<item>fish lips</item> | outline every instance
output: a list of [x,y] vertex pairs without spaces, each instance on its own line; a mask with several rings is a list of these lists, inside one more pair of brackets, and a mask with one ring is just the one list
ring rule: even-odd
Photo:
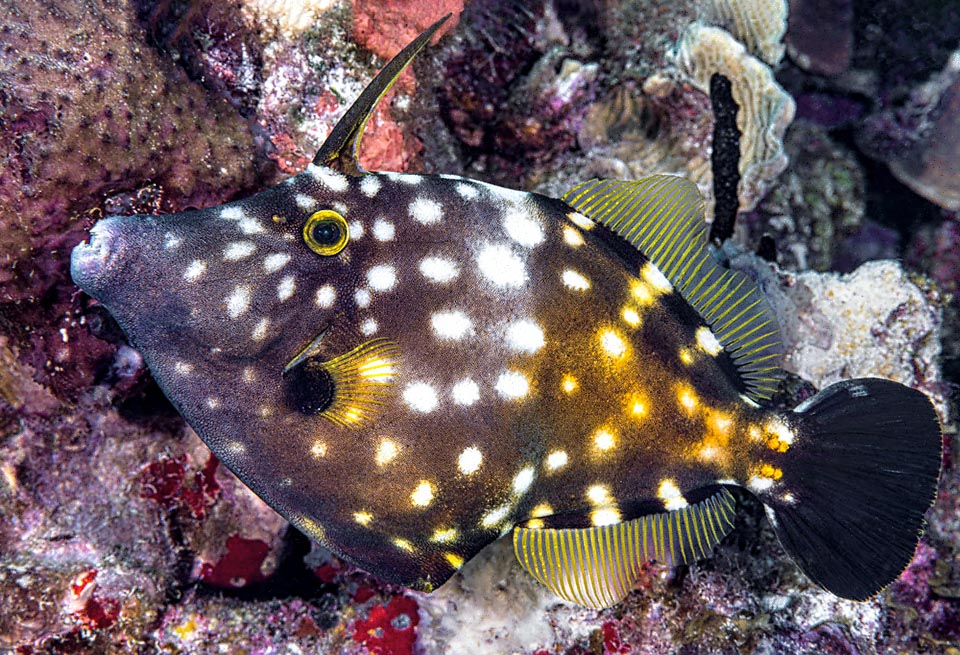
[[123,222],[128,221],[130,217],[109,217],[99,221],[91,230],[89,239],[77,245],[72,251],[70,270],[73,281],[85,292],[105,304],[110,291],[122,277],[126,264],[129,246],[124,235]]

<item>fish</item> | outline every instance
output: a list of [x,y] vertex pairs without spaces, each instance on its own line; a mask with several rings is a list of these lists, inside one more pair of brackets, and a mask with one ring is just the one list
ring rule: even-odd
[[885,379],[864,378],[833,383],[789,412],[768,406],[782,376],[780,331],[773,311],[754,280],[719,264],[706,242],[703,199],[692,181],[663,173],[634,181],[590,179],[556,199],[457,176],[366,171],[357,158],[365,124],[379,101],[446,18],[427,29],[385,66],[338,122],[306,170],[261,193],[220,206],[165,215],[112,216],[100,220],[70,257],[74,283],[110,311],[170,401],[216,456],[247,486],[308,537],[364,571],[423,592],[439,588],[490,542],[511,537],[519,565],[559,597],[589,607],[613,607],[629,594],[648,559],[675,565],[706,558],[733,527],[734,487],[759,498],[784,549],[811,581],[840,597],[865,600],[895,580],[911,560],[936,491],[941,459],[941,425],[931,402],[922,392]]

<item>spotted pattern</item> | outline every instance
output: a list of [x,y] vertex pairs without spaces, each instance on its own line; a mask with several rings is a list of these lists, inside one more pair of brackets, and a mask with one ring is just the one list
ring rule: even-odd
[[[277,424],[300,459],[317,468],[317,481],[277,476],[275,489],[320,487],[322,479],[364,480],[369,489],[350,484],[352,503],[300,523],[336,542],[347,524],[395,553],[390,564],[411,572],[429,560],[434,581],[460,566],[483,544],[521,520],[531,527],[550,527],[557,513],[574,512],[583,525],[604,526],[626,519],[631,501],[658,499],[668,511],[687,506],[674,455],[659,454],[647,435],[690,435],[689,460],[712,468],[711,478],[741,480],[757,491],[779,486],[775,458],[790,448],[796,436],[785,423],[743,420],[704,391],[694,377],[676,378],[682,366],[697,374],[727,356],[711,330],[701,325],[671,332],[661,326],[670,320],[661,303],[674,287],[655,267],[640,260],[629,275],[598,255],[595,240],[603,236],[590,219],[557,206],[537,204],[531,196],[449,176],[443,179],[406,175],[367,175],[357,180],[325,167],[312,166],[291,184],[287,204],[265,211],[247,202],[217,209],[225,236],[211,248],[192,249],[174,232],[163,243],[177,251],[179,285],[212,295],[222,330],[235,328],[248,354],[277,351],[269,371],[248,360],[234,378],[252,397],[244,411],[274,436]],[[300,353],[316,348],[316,361],[331,360],[373,343],[369,358],[345,366],[353,395],[341,408],[344,426],[315,416],[291,415],[286,400],[267,393],[268,382]],[[299,231],[306,214],[326,206],[349,216],[350,243],[340,255],[321,259],[304,247]],[[750,430],[750,442],[768,458],[751,469],[723,468],[738,452],[722,436]],[[224,441],[230,462],[242,470],[265,447],[233,433]],[[233,396],[208,383],[220,396],[200,396],[205,411],[227,416]],[[180,359],[172,369],[180,378],[200,378],[199,367]],[[628,485],[607,476],[608,467],[638,472]],[[373,490],[388,479],[398,499],[378,497]],[[512,422],[522,411],[535,422]],[[371,409],[355,400],[369,394]]]

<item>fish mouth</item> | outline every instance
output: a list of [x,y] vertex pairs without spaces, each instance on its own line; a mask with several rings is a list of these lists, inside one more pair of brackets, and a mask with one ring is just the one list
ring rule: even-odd
[[117,275],[122,256],[123,244],[119,222],[116,217],[101,220],[91,230],[89,239],[78,244],[71,253],[71,276],[75,283],[86,293],[100,300],[103,292],[107,287],[110,280]]

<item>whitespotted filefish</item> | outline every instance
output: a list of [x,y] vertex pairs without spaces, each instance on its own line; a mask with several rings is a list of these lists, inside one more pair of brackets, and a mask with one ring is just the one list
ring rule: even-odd
[[72,278],[112,313],[170,400],[211,449],[245,484],[307,535],[349,562],[389,580],[422,590],[435,589],[487,544],[510,532],[522,567],[563,598],[594,607],[611,606],[628,594],[645,560],[685,563],[706,556],[732,527],[732,486],[742,486],[760,498],[785,549],[811,579],[839,596],[863,600],[895,579],[912,557],[937,485],[941,450],[940,423],[929,400],[916,390],[881,379],[857,379],[830,386],[789,413],[762,407],[777,386],[780,343],[776,318],[752,280],[718,265],[707,248],[702,200],[695,185],[679,177],[658,175],[634,182],[590,180],[555,199],[452,176],[373,173],[361,169],[356,154],[365,123],[380,98],[439,27],[437,23],[392,60],[345,114],[306,171],[251,198],[213,208],[170,215],[105,218],[72,253]]

